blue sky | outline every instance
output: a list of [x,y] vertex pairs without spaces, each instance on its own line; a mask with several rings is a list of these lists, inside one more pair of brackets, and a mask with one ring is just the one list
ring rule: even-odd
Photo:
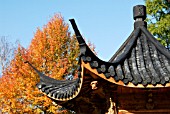
[[[50,19],[54,14],[59,13],[63,16],[65,21],[69,23],[70,17],[75,19],[80,31],[84,37],[92,42],[96,46],[96,50],[98,53],[99,58],[104,59],[102,60],[108,61],[111,57],[118,49],[121,45],[127,38],[133,30],[133,22],[134,24],[133,15],[133,6],[138,5],[144,5],[144,0],[86,0],[82,1],[78,0],[0,0],[0,36],[6,36],[10,42],[14,42],[18,39],[23,47],[27,48],[30,43],[32,38],[33,38],[37,28],[42,28]],[[72,31],[71,25],[70,30]]]

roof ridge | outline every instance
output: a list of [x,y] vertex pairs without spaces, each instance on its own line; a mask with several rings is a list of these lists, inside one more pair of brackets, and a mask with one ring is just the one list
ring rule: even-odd
[[142,31],[147,37],[147,39],[149,39],[152,43],[159,51],[161,53],[167,57],[169,61],[170,59],[170,51],[167,49],[157,40],[155,38],[146,28],[142,26],[143,27],[140,27]]

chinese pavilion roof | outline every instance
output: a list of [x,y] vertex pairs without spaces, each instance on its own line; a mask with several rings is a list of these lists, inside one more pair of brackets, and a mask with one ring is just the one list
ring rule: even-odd
[[80,48],[79,62],[78,73],[78,78],[73,80],[66,80],[62,81],[56,80],[44,75],[34,68],[38,72],[40,76],[40,82],[36,85],[39,89],[51,98],[59,101],[63,101],[70,100],[78,96],[83,85],[86,81],[88,77],[84,74],[86,70],[91,74],[96,75],[94,76],[117,85],[130,87],[141,88],[151,88],[166,87],[170,87],[170,52],[165,47],[161,45],[147,29],[147,25],[145,21],[146,15],[145,11],[145,7],[141,6],[135,6],[134,9],[134,17],[135,21],[134,25],[134,29],[129,37],[110,60],[107,62],[100,59],[93,53],[85,42],[78,29],[74,20],[75,19],[70,20],[76,35]]

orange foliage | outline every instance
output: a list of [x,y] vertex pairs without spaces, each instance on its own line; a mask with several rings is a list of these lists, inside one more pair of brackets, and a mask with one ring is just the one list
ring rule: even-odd
[[64,21],[61,15],[57,14],[49,21],[47,25],[44,26],[42,30],[38,29],[37,30],[33,39],[28,49],[24,49],[23,47],[19,46],[15,54],[15,56],[10,65],[5,72],[0,80],[0,109],[3,112],[7,112],[12,114],[15,113],[39,113],[43,112],[48,113],[48,112],[55,113],[58,107],[53,104],[52,101],[39,91],[36,87],[36,85],[39,81],[39,77],[29,65],[22,61],[27,60],[35,66],[39,70],[47,75],[56,79],[62,79],[62,76],[69,73],[73,69],[77,68],[77,62],[76,58],[78,57],[79,50],[77,41],[74,35],[71,37],[68,26]]
[[17,50],[14,58],[11,62],[10,67],[6,70],[4,74],[0,80],[0,109],[2,109],[2,112],[17,113],[29,113],[52,112],[56,112],[57,108],[52,102],[52,101],[40,92],[36,87],[36,83],[38,83],[39,79],[38,75],[34,72],[32,68],[23,62],[24,59],[28,60],[32,64],[41,71],[47,75],[57,79],[62,79],[63,75],[68,73],[73,68],[75,68],[77,63],[76,58],[78,54],[79,50],[78,48],[78,44],[75,38],[70,35],[68,28],[68,24],[65,23],[61,15],[55,15],[46,26],[44,26],[42,30],[38,29],[33,39],[29,48],[25,49],[19,46]]

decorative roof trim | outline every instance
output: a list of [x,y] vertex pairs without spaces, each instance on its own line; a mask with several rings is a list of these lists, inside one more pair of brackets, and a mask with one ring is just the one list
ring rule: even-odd
[[108,81],[116,84],[119,85],[127,87],[140,88],[155,88],[166,87],[170,87],[170,83],[168,83],[164,86],[160,84],[158,84],[155,86],[151,84],[146,85],[148,86],[143,86],[142,84],[134,85],[134,84],[130,82],[126,85],[125,85],[123,81],[119,80],[120,81],[117,81],[113,78],[112,77],[108,78],[106,78],[105,74],[101,73],[97,73],[99,72],[95,69],[91,68],[91,65],[88,63],[82,62],[83,67],[84,67],[91,72],[92,72],[96,75],[97,75],[102,78]]

